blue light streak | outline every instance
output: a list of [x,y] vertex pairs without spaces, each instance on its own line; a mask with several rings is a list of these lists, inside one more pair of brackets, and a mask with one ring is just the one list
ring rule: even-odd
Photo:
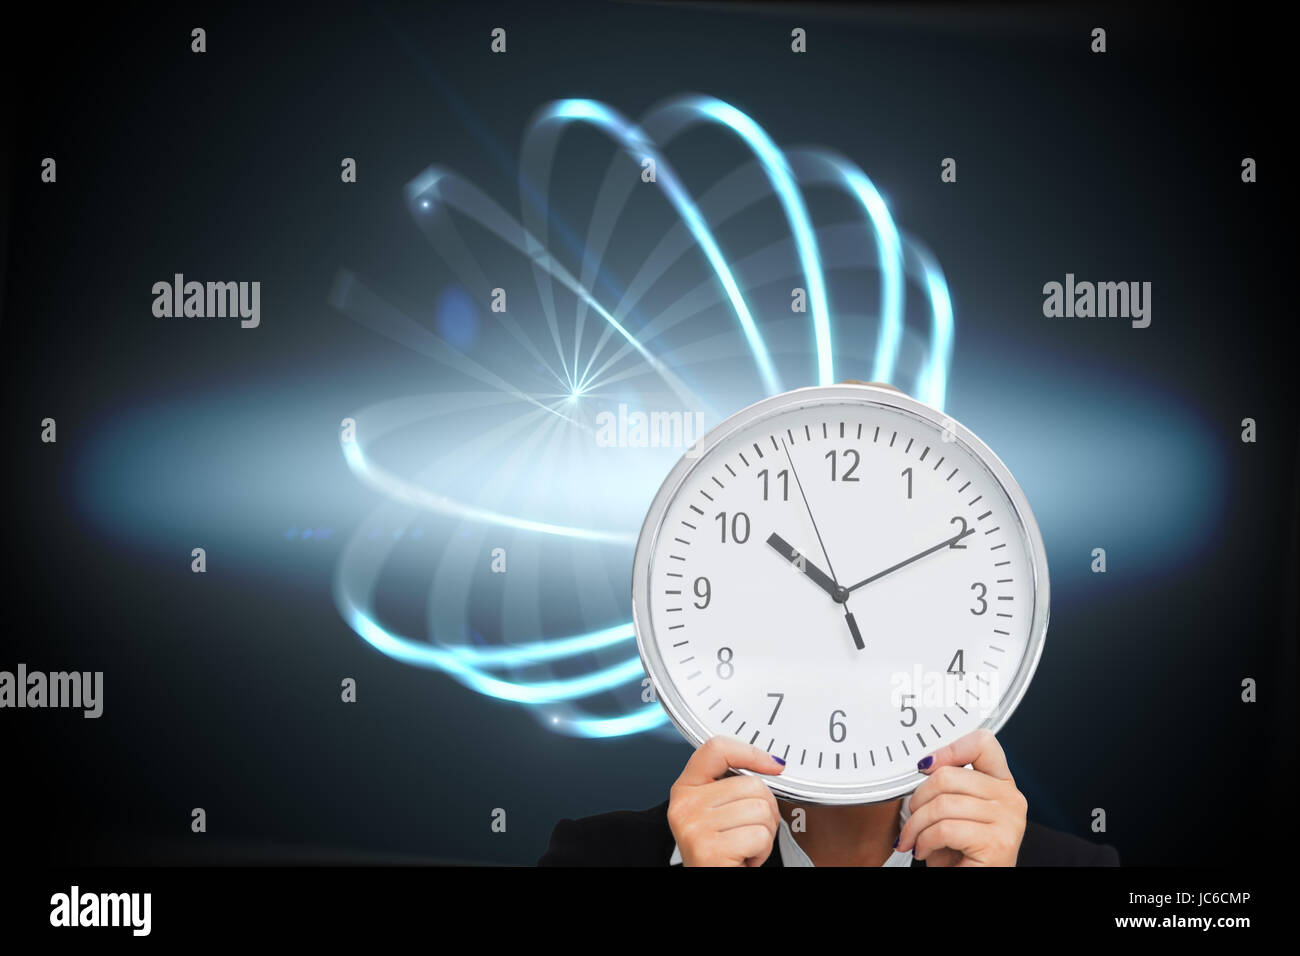
[[641,129],[610,107],[588,99],[566,99],[554,103],[539,114],[537,123],[583,121],[605,131],[622,144],[625,150],[638,161],[648,158],[655,160],[656,180],[692,233],[717,275],[736,314],[755,359],[768,394],[775,394],[783,390],[761,334],[728,263],[694,201],[680,182],[666,158],[649,140]]

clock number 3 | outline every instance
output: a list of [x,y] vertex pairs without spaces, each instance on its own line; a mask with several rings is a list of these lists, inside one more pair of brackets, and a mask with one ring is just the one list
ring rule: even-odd
[[974,598],[979,605],[979,609],[971,608],[970,613],[976,616],[983,615],[987,610],[987,602],[985,598],[987,591],[987,586],[980,582],[973,583],[970,589],[973,591],[977,589],[979,593]]

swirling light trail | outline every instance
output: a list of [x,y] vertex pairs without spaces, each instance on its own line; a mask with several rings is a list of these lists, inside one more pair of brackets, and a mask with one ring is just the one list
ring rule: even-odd
[[[879,191],[857,165],[825,151],[801,150],[786,156],[756,122],[735,107],[711,97],[691,96],[672,100],[649,113],[640,127],[611,108],[589,99],[563,99],[540,110],[530,134],[549,125],[585,121],[609,133],[634,159],[654,158],[658,182],[710,264],[729,301],[768,394],[781,391],[780,379],[758,326],[707,221],[654,141],[664,142],[691,123],[712,121],[736,133],[753,151],[786,216],[808,289],[816,345],[818,382],[834,383],[832,336],[821,255],[798,183],[839,185],[863,207],[874,237],[881,278],[881,310],[872,378],[890,382],[896,373],[903,332],[904,275],[914,278],[928,297],[931,316],[931,346],[915,387],[923,401],[942,409],[952,352],[953,312],[945,278],[934,257],[919,243],[900,234]],[[531,706],[567,702],[607,692],[645,677],[636,654],[575,677],[527,681],[498,677],[488,671],[524,669],[619,647],[635,639],[630,622],[567,637],[486,647],[460,646],[405,638],[382,627],[367,609],[379,569],[363,570],[356,563],[360,531],[345,548],[335,580],[335,600],[351,628],[380,652],[411,665],[438,669],[481,694]],[[581,315],[591,307],[692,408],[704,404],[677,375],[546,251],[535,230],[524,227],[468,182],[446,170],[431,167],[407,185],[406,195],[418,222],[437,203],[456,208],[530,258],[546,277],[555,278],[577,295],[581,303],[570,369],[549,300],[545,310],[564,374],[550,371],[575,396],[596,387],[609,363],[591,372],[601,342],[579,373]],[[356,477],[396,502],[478,523],[601,544],[634,545],[636,535],[533,520],[470,504],[432,492],[379,467],[366,456],[359,437],[342,441],[344,458]],[[667,717],[656,703],[614,717],[549,715],[554,730],[581,737],[622,736],[664,726]],[[431,355],[574,426],[586,426],[462,357],[463,363],[419,341],[413,329],[437,339],[407,318],[386,317],[386,333]],[[467,250],[445,234],[431,236],[463,272],[471,268]],[[526,337],[515,323],[507,327],[523,345]],[[549,172],[550,156],[536,153],[537,141],[531,147]]]

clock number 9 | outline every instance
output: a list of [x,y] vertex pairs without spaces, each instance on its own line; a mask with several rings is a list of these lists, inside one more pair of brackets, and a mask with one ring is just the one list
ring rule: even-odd
[[[743,512],[737,512],[732,515],[731,522],[731,536],[733,543],[746,543],[750,535],[750,520],[747,514]],[[724,545],[728,541],[727,533],[728,529],[726,512],[719,512],[714,518],[720,522],[721,528],[721,541]]]
[[728,680],[734,675],[734,665],[732,661],[734,653],[730,647],[722,647],[718,650],[717,657],[719,662],[716,668],[716,672],[719,679]]
[[836,721],[836,714],[842,717],[847,716],[843,710],[834,710],[830,716],[829,731],[831,741],[837,743],[843,742],[846,737],[846,727],[842,720]]
[[900,724],[905,727],[911,727],[915,725],[917,721],[917,712],[915,707],[908,704],[908,700],[914,700],[916,695],[912,694],[908,694],[902,696],[901,712],[905,713],[910,712],[910,720],[900,720]]
[[985,598],[987,591],[987,586],[979,581],[971,585],[971,590],[980,589],[975,599],[980,606],[978,610],[971,608],[969,612],[976,616],[983,615],[987,610],[987,602]]
[[709,580],[702,576],[695,579],[693,588],[695,596],[702,600],[693,602],[693,606],[699,609],[707,608],[711,600],[711,586]]

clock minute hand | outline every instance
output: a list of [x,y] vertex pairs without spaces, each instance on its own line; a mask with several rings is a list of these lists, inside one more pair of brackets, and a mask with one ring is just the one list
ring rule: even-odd
[[776,533],[772,533],[766,541],[780,556],[800,567],[804,574],[832,598],[836,599],[838,588],[834,581],[785,540]]
[[974,528],[969,528],[939,543],[849,587],[847,591],[851,592],[865,585],[873,582],[920,559],[946,547],[952,547],[969,535],[974,533]]

